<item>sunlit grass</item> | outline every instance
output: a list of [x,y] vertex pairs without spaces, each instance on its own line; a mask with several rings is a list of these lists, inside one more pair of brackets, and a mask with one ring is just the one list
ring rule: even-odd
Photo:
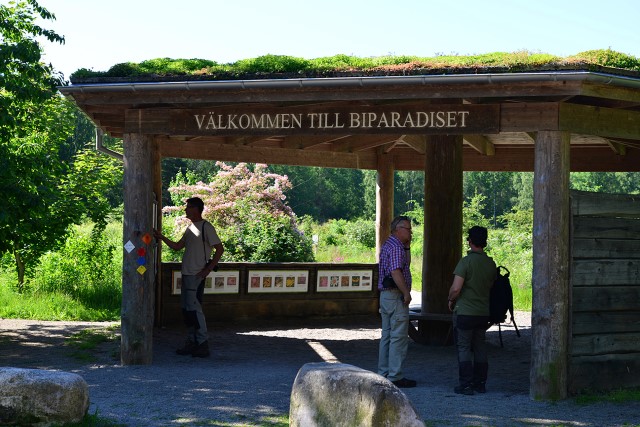
[[28,292],[20,293],[6,286],[0,286],[0,318],[12,318],[42,320],[75,321],[109,321],[120,319],[120,309],[111,309],[92,308],[63,293],[32,293]]
[[620,389],[607,392],[584,392],[576,396],[576,403],[583,405],[587,405],[600,402],[622,403],[640,401],[640,388],[632,388],[628,389]]

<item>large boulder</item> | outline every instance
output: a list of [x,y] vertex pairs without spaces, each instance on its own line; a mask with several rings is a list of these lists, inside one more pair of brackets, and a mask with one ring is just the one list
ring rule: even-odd
[[64,372],[6,367],[0,367],[0,425],[36,426],[40,427],[80,422],[87,412],[89,405],[88,385],[83,378],[76,374]]
[[418,415],[414,406],[402,391],[385,378],[372,372],[348,364],[330,363],[307,363],[299,370],[293,385],[290,406],[290,427],[328,427],[355,426],[424,427],[424,423]]

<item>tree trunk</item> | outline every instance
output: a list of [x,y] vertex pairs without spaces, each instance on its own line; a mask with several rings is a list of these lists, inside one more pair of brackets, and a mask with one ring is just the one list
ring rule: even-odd
[[18,277],[18,281],[17,285],[18,289],[18,292],[22,292],[24,288],[25,266],[21,256],[18,250],[14,250],[14,258],[15,258]]

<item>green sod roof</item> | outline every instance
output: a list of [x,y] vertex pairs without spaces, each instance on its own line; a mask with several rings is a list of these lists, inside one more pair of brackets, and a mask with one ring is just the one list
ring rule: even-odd
[[131,62],[116,64],[106,71],[95,71],[84,68],[78,70],[70,76],[72,83],[90,83],[204,80],[234,80],[366,76],[439,75],[532,72],[579,70],[640,77],[640,59],[608,49],[587,51],[563,58],[548,54],[523,51],[510,53],[500,52],[466,56],[443,56],[429,57],[403,56],[359,57],[343,55],[310,59],[279,55],[267,55],[226,64],[220,64],[212,60],[158,58],[136,63]]

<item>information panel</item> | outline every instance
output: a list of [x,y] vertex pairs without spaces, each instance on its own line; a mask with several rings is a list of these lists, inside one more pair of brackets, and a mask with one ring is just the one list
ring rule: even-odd
[[249,270],[249,276],[248,293],[269,293],[308,292],[308,280],[309,274],[307,270]]
[[[239,270],[231,270],[227,271],[211,272],[205,280],[205,294],[235,294],[239,293]],[[182,275],[180,270],[174,270],[172,273],[172,294],[177,295],[181,294]]]
[[333,292],[356,291],[372,291],[373,270],[318,270],[317,289],[318,292]]

